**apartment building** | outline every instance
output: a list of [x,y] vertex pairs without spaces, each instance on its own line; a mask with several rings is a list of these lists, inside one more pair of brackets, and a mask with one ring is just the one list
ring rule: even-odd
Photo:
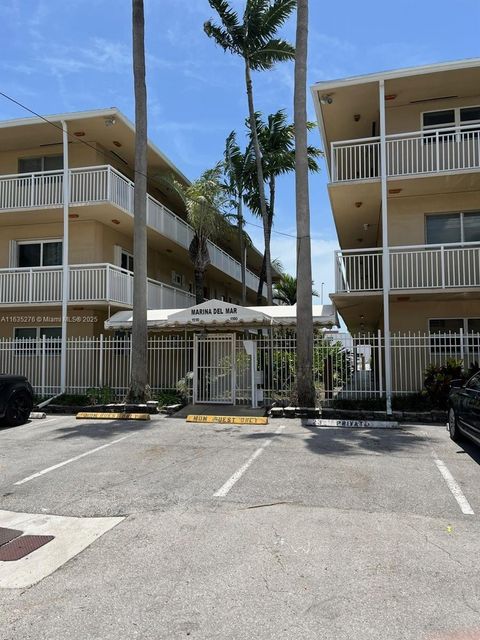
[[[340,247],[335,256],[336,286],[332,299],[351,333],[383,331],[389,353],[391,334],[415,332],[428,333],[471,333],[480,331],[480,58],[379,73],[314,84],[312,90],[329,169],[328,190]],[[388,378],[389,364],[387,352],[385,358]]]
[[[133,207],[134,127],[119,110],[112,108],[93,111],[0,122],[0,338],[20,338],[57,337],[61,336],[62,300],[65,296],[63,275],[68,273],[68,336],[94,336],[104,332],[104,321],[117,311],[132,308],[134,258],[133,253]],[[193,237],[182,201],[165,183],[162,176],[172,175],[184,185],[189,181],[150,141],[148,148],[148,184],[147,213],[148,235],[148,309],[184,308],[195,304],[193,267],[187,249]],[[207,269],[204,296],[238,304],[241,299],[241,268],[238,242],[232,230],[231,236],[209,245],[211,264]],[[262,255],[251,246],[247,253],[247,303],[255,305]],[[68,174],[69,194],[63,188]]]

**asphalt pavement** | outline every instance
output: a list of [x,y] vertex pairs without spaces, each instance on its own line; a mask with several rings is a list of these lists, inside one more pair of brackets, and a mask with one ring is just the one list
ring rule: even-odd
[[[473,445],[452,443],[444,427],[408,425],[396,430],[305,427],[297,420],[271,420],[267,426],[196,424],[156,415],[150,422],[81,421],[59,415],[0,432],[0,523],[23,522],[27,533],[51,528],[56,539],[17,563],[0,562],[0,635],[3,640],[100,639],[134,638],[175,640],[179,638],[252,640],[369,639],[412,640],[455,637],[469,639],[480,633],[480,450]],[[35,583],[18,588],[19,569]],[[38,580],[27,568],[44,569],[45,577]]]

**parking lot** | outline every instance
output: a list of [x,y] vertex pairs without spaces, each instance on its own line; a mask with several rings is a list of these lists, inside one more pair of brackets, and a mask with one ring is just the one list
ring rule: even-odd
[[[371,638],[406,639],[463,637],[473,639],[480,630],[480,450],[472,444],[455,445],[442,426],[405,426],[401,429],[353,429],[306,427],[296,420],[271,421],[267,426],[188,424],[183,420],[156,416],[149,422],[95,422],[61,416],[33,421],[21,427],[0,430],[0,528],[15,521],[58,537],[29,556],[31,574],[14,562],[0,562],[0,624],[2,639],[138,638],[331,639]],[[40,570],[50,574],[29,587],[14,582]],[[105,523],[104,532],[91,533],[97,523]]]

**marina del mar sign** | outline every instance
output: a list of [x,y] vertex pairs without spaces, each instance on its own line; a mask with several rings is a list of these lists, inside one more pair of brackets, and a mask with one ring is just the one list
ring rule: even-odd
[[168,317],[168,322],[175,322],[181,324],[217,324],[256,323],[260,322],[264,323],[267,318],[264,313],[256,310],[213,299],[198,305],[172,313]]

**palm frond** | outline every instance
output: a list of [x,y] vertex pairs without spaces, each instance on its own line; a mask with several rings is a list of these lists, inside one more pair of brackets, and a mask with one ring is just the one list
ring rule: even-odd
[[214,39],[217,44],[225,51],[230,51],[236,53],[238,53],[228,31],[218,26],[213,24],[210,20],[204,23],[204,31],[206,35]]
[[227,0],[208,0],[211,8],[215,10],[218,14],[221,21],[229,33],[233,33],[237,29],[240,27],[239,19],[238,15],[235,11],[229,4]]
[[266,10],[263,17],[261,34],[263,38],[268,39],[272,38],[276,32],[287,20],[295,9],[297,4],[296,0],[275,0]]
[[295,56],[295,50],[293,46],[285,40],[279,39],[270,39],[267,43],[259,47],[249,55],[250,66],[254,70],[266,70],[270,69],[278,62],[293,60]]

